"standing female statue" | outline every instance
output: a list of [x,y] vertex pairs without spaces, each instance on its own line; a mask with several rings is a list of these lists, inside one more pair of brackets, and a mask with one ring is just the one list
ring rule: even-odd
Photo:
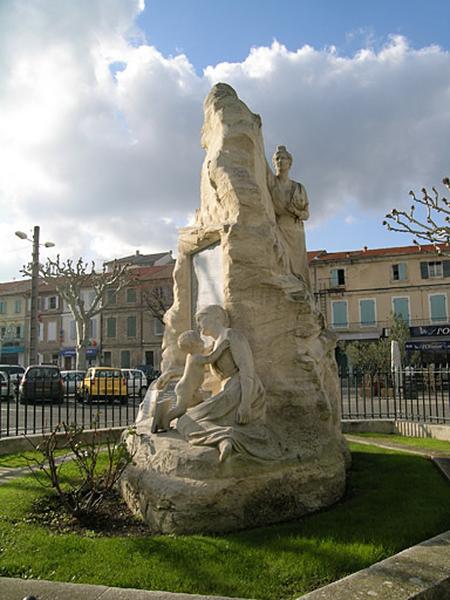
[[275,176],[268,167],[268,185],[272,198],[280,236],[280,243],[284,251],[286,268],[294,275],[303,279],[306,285],[310,288],[310,283],[305,240],[304,226],[303,222],[309,218],[309,203],[305,187],[300,183],[289,179],[289,171],[292,164],[292,156],[287,150],[285,146],[279,145],[272,159],[275,171]]

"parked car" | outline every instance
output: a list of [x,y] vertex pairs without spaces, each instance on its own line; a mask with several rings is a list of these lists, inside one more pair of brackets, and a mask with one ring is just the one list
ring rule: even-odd
[[76,395],[77,391],[84,379],[87,371],[75,370],[67,370],[65,371],[61,371],[62,381],[63,379],[64,391],[65,395],[70,395],[68,396]]
[[122,369],[122,372],[127,382],[128,396],[134,398],[143,398],[147,390],[148,386],[147,378],[144,372],[138,369]]
[[127,403],[128,397],[128,392],[126,380],[121,370],[117,368],[109,367],[90,367],[78,389],[77,394],[78,399],[87,403],[94,401],[99,401],[118,400],[122,404]]
[[9,386],[8,395],[13,397],[17,391],[18,386],[21,379],[26,369],[22,366],[17,364],[0,364],[0,372],[6,373],[8,380],[8,388]]
[[48,400],[59,403],[63,401],[64,395],[63,384],[60,370],[57,366],[51,365],[34,365],[28,367],[23,375],[19,385],[19,399],[20,403],[24,404],[38,400]]
[[148,384],[149,384],[160,376],[161,372],[153,367],[154,366],[148,365],[140,365],[136,367],[136,369],[141,371],[146,375]]
[[8,374],[0,370],[0,398],[8,398],[14,396],[15,392],[15,388],[11,383],[9,379]]

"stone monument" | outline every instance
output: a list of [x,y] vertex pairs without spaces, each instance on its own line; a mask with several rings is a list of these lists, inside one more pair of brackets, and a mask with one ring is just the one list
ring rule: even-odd
[[205,99],[202,144],[206,152],[201,175],[201,202],[194,225],[181,230],[174,274],[174,303],[166,314],[161,377],[150,388],[139,410],[136,435],[128,439],[135,463],[126,470],[121,484],[123,496],[133,511],[141,516],[155,533],[220,532],[268,524],[297,517],[336,502],[344,493],[347,450],[340,426],[338,373],[334,357],[335,337],[325,327],[310,288],[303,222],[310,214],[305,186],[289,178],[292,157],[284,146],[278,146],[273,158],[274,173],[265,158],[260,116],[252,113],[228,84],[216,84]]

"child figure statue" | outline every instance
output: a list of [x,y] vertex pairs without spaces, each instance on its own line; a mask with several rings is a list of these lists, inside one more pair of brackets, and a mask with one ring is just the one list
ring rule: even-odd
[[[156,403],[152,432],[156,432],[160,429],[165,430],[169,428],[170,422],[184,414],[188,408],[195,406],[203,401],[204,397],[200,389],[203,383],[205,375],[205,365],[210,364],[215,361],[229,344],[227,340],[212,352],[208,354],[202,354],[205,350],[204,344],[199,333],[194,330],[188,330],[180,335],[177,341],[178,348],[187,354],[183,374],[175,387],[176,402],[173,407],[173,401],[165,400]],[[159,378],[157,386],[159,390],[164,389],[168,383],[178,373],[169,371]]]

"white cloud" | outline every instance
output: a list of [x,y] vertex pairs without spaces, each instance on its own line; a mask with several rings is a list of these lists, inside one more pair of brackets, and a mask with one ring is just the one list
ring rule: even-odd
[[292,53],[276,41],[270,47],[253,48],[243,63],[220,63],[198,75],[184,54],[169,59],[147,43],[134,22],[143,6],[142,0],[85,0],[50,3],[39,0],[3,0],[0,4],[0,203],[3,217],[0,253],[0,279],[13,276],[24,261],[11,232],[40,223],[43,238],[55,241],[61,254],[105,258],[135,251],[157,251],[176,247],[176,228],[188,222],[199,202],[199,172],[203,154],[199,143],[203,100],[210,86],[217,81],[228,81],[252,110],[262,115],[268,156],[279,142],[286,144],[294,156],[293,177],[302,180],[308,187],[314,225],[327,216],[355,205],[381,220],[386,209],[407,200],[407,190],[437,183],[449,172],[447,147],[450,130],[450,55],[436,47],[413,50],[404,38],[394,36],[378,53],[367,46],[351,57],[340,56],[334,48],[319,50],[306,46]]

